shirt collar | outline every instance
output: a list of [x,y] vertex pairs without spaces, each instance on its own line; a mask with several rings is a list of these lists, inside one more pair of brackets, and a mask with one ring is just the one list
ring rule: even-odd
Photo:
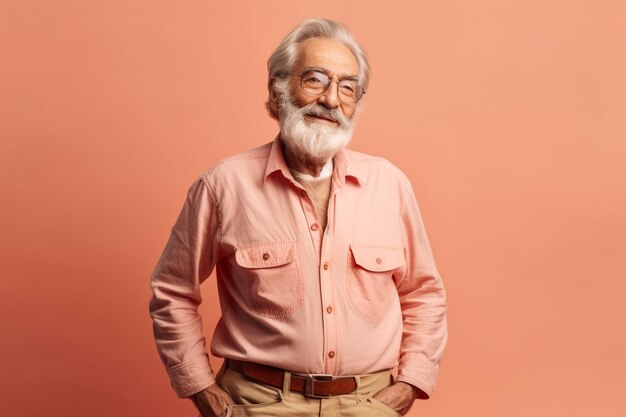
[[[340,179],[342,183],[348,178],[352,178],[360,185],[365,185],[364,175],[355,164],[351,163],[351,156],[349,150],[342,149],[333,157],[334,169],[333,177]],[[270,152],[264,176],[264,183],[270,175],[279,170],[285,178],[295,182],[285,161],[281,146],[280,135],[278,135],[273,142]]]

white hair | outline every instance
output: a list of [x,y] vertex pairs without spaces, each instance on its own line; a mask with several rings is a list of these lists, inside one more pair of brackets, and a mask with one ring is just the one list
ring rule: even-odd
[[[274,51],[268,60],[268,88],[271,88],[271,83],[273,79],[281,79],[286,77],[291,70],[297,58],[297,47],[299,43],[312,38],[320,38],[337,40],[346,46],[353,54],[359,66],[359,82],[367,91],[370,74],[370,69],[365,51],[362,47],[354,38],[348,29],[342,24],[332,20],[321,18],[316,18],[303,21],[294,28],[283,40]],[[278,113],[271,108],[269,98],[265,105],[273,118],[278,118]]]

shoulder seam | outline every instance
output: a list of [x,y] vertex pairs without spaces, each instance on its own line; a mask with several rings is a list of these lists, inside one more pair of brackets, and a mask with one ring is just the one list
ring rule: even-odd
[[199,178],[207,189],[210,199],[214,206],[217,206],[218,204],[214,189],[213,188],[208,182],[205,176],[206,175],[201,175],[197,178]]
[[217,230],[216,237],[217,241],[220,241],[222,236],[222,215],[221,206],[218,201],[213,187],[209,183],[205,175],[204,174],[199,176],[200,180],[202,181],[203,185],[207,189],[209,197],[216,211],[217,219],[216,218],[217,226]]

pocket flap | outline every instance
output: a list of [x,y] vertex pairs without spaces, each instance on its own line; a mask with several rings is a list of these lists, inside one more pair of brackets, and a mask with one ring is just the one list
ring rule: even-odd
[[350,248],[356,263],[363,268],[370,271],[375,272],[391,271],[403,265],[404,263],[404,257],[402,248],[363,247],[350,245]]
[[246,268],[267,268],[279,266],[287,264],[293,261],[295,242],[267,242],[263,243],[257,243],[241,246],[236,248],[235,257],[237,264]]

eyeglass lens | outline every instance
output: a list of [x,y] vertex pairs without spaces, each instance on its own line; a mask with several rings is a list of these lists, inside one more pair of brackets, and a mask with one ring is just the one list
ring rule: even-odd
[[[322,72],[312,70],[304,73],[301,77],[301,84],[303,89],[313,94],[321,94],[327,90],[331,82],[330,78]],[[338,95],[342,101],[353,103],[357,101],[362,94],[362,89],[355,80],[342,80],[338,82]]]

